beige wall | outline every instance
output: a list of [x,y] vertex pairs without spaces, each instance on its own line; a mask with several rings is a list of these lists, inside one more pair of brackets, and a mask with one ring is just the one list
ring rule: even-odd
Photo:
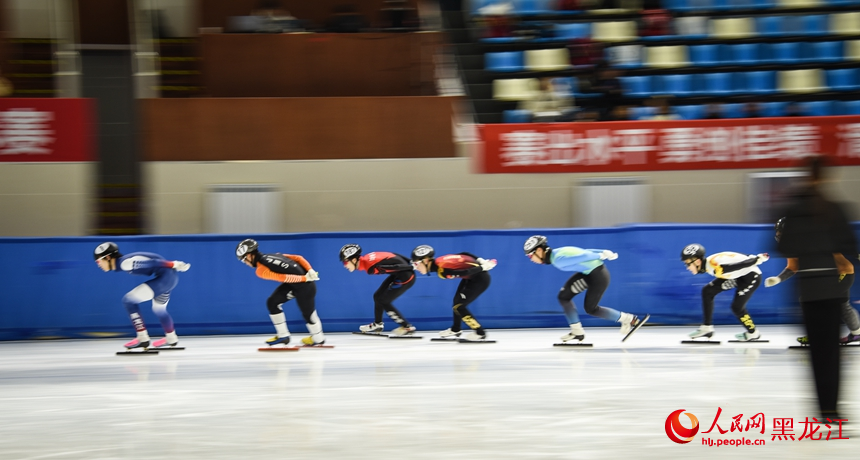
[[[205,193],[209,184],[261,183],[278,185],[283,192],[281,232],[476,229],[570,227],[578,225],[572,207],[579,179],[590,177],[645,176],[652,185],[652,222],[743,223],[746,218],[746,175],[759,170],[730,170],[663,172],[644,174],[510,174],[491,175],[472,174],[468,158],[440,159],[360,160],[202,163],[184,162],[150,162],[144,164],[144,192],[148,199],[150,231],[156,234],[204,233]],[[860,191],[860,167],[844,167],[835,172],[834,196],[857,204]]]
[[94,197],[96,170],[96,163],[0,163],[0,235],[5,237],[32,236],[80,236],[89,234],[93,228],[94,214]]

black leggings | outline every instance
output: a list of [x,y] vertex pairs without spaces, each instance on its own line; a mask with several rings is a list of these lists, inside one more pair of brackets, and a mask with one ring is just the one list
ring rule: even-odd
[[761,274],[752,272],[733,280],[715,278],[702,289],[703,325],[712,325],[713,318],[714,300],[715,296],[720,293],[735,288],[737,289],[731,305],[731,310],[749,332],[755,332],[755,326],[751,318],[746,309],[746,305],[752,295],[761,283]]
[[491,279],[490,275],[486,272],[480,272],[468,278],[461,279],[453,300],[453,324],[451,330],[458,333],[461,330],[462,322],[465,322],[468,326],[482,336],[485,332],[480,324],[473,316],[467,307],[470,304],[476,299],[489,287]]
[[315,301],[316,287],[315,282],[306,282],[302,283],[280,284],[267,300],[267,307],[270,315],[276,315],[282,312],[281,304],[295,298],[306,324],[312,324],[311,316],[315,311]]
[[374,323],[381,323],[383,311],[394,321],[399,325],[405,327],[410,327],[410,324],[394,306],[392,302],[413,286],[415,282],[415,276],[414,271],[407,271],[397,272],[389,275],[373,295],[374,303]]
[[610,283],[610,272],[604,265],[600,265],[588,274],[578,273],[569,278],[559,292],[557,297],[567,316],[571,311],[575,315],[576,309],[572,302],[573,297],[585,290],[585,296],[583,306],[587,314],[612,321],[618,321],[620,314],[615,310],[598,305]]

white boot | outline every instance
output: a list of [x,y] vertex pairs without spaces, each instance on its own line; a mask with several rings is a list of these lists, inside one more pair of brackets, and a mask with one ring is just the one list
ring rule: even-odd
[[625,312],[621,312],[621,315],[618,321],[621,325],[620,330],[621,334],[625,335],[629,333],[632,323],[636,316]]
[[580,323],[570,324],[570,332],[562,336],[561,339],[563,342],[567,342],[573,340],[583,341],[585,337],[584,329]]
[[702,337],[706,337],[709,338],[713,336],[714,332],[714,325],[700,325],[699,329],[689,334],[690,338],[694,339]]
[[760,332],[757,330],[752,333],[746,331],[742,333],[734,335],[738,341],[751,341],[759,339],[761,336]]

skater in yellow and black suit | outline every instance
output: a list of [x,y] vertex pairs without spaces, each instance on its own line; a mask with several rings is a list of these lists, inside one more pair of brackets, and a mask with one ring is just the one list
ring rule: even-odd
[[413,250],[411,257],[414,268],[421,274],[428,275],[432,272],[436,272],[441,279],[461,279],[453,301],[453,324],[451,328],[440,332],[440,337],[459,337],[461,333],[461,322],[464,322],[474,331],[463,338],[467,340],[476,341],[486,339],[486,332],[467,307],[471,303],[489,287],[491,278],[487,272],[497,265],[495,260],[486,260],[465,252],[457,254],[446,255],[434,258],[435,252],[431,246],[425,245],[420,245]]
[[290,336],[282,306],[286,302],[295,298],[306,324],[310,336],[302,339],[304,345],[323,345],[325,341],[322,325],[315,308],[316,282],[320,276],[302,256],[276,253],[264,254],[259,252],[257,241],[250,239],[245,239],[236,247],[236,257],[242,262],[256,270],[256,275],[264,279],[282,282],[267,300],[267,306],[271,320],[277,332],[276,336],[265,342],[270,345],[290,343]]

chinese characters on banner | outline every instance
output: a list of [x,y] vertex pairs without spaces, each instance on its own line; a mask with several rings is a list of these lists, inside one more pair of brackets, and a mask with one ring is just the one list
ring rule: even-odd
[[[770,441],[800,441],[806,439],[816,441],[842,440],[849,439],[843,431],[843,423],[847,423],[847,419],[824,419],[820,420],[814,417],[806,417],[798,423],[797,429],[803,432],[795,431],[794,418],[777,417],[772,419]],[[713,437],[730,433],[746,434],[751,432],[767,436],[767,419],[764,413],[757,413],[744,419],[744,414],[739,414],[731,417],[731,424],[729,429],[722,428],[718,423],[723,409],[719,406],[713,421],[707,430],[700,432],[703,436],[710,433],[711,437],[702,437],[701,444],[711,446],[728,445],[723,441],[717,438],[716,445]],[[766,445],[759,439],[745,445]]]
[[596,172],[794,167],[800,158],[812,154],[830,154],[837,165],[860,165],[860,116],[672,121],[650,121],[595,123],[505,124],[483,125],[479,127],[483,144],[482,173],[541,173]]
[[94,160],[93,134],[95,130],[92,101],[87,99],[66,99],[62,98],[40,99],[27,99],[1,98],[0,103],[0,162],[74,162]]

